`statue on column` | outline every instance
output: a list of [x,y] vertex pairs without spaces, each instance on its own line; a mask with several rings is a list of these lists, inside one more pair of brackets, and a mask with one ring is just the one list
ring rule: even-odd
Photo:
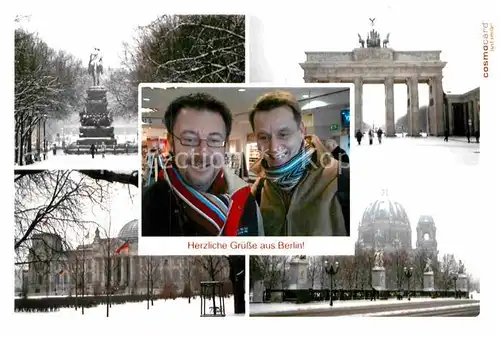
[[382,249],[378,249],[375,251],[374,258],[374,267],[384,268],[383,267],[384,264],[383,257],[384,254]]
[[427,258],[426,261],[426,266],[425,264],[424,272],[433,272],[432,267],[432,260],[431,258]]
[[459,259],[458,274],[464,274],[464,265],[462,261],[460,260]]
[[91,76],[92,74],[93,82],[93,86],[99,86],[100,84],[100,77],[103,73],[103,71],[102,56],[99,48],[93,48],[95,49],[91,52],[88,67],[88,72]]

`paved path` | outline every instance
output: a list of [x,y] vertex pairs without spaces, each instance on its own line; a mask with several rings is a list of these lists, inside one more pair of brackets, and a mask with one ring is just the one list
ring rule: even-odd
[[141,164],[140,159],[138,155],[120,155],[106,154],[104,158],[98,153],[93,159],[90,154],[76,155],[66,155],[60,150],[55,156],[50,152],[47,159],[43,161],[37,162],[31,165],[23,166],[15,166],[16,169],[20,168],[31,169],[96,169],[119,170],[137,170]]
[[[252,309],[250,306],[250,316],[261,317],[279,317],[302,316],[365,316],[370,316],[373,314],[378,314],[375,316],[405,316],[410,315],[405,311],[416,310],[420,310],[419,313],[422,314],[424,308],[429,315],[431,311],[435,312],[431,316],[439,316],[440,313],[452,311],[451,306],[455,306],[477,304],[479,307],[479,301],[467,300],[436,300],[425,301],[409,301],[405,300],[394,302],[377,301],[370,304],[355,306],[348,306],[344,307],[340,306],[319,308],[315,309],[313,308],[306,310],[292,310],[276,312],[270,312],[252,313]],[[440,307],[444,308],[440,311],[435,309]],[[347,300],[346,305],[351,304]],[[396,314],[392,313],[399,312]]]

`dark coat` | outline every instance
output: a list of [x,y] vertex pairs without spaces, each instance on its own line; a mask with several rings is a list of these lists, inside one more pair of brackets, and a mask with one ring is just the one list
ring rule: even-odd
[[[142,198],[142,236],[213,236],[214,234],[198,223],[193,217],[188,215],[189,208],[175,193],[164,179],[159,181],[149,186],[144,190]],[[254,197],[250,196],[246,203],[241,220],[241,227],[246,227],[248,230],[241,236],[254,236],[263,235],[261,219]]]

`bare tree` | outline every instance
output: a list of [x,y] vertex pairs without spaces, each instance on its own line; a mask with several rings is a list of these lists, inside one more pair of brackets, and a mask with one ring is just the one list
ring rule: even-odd
[[15,199],[15,240],[14,247],[16,254],[16,264],[35,262],[27,258],[31,250],[30,238],[38,234],[52,234],[60,238],[60,244],[57,248],[62,251],[70,249],[68,234],[81,232],[93,225],[98,225],[93,221],[88,221],[83,219],[84,210],[89,203],[106,210],[103,201],[109,197],[105,187],[105,183],[116,182],[129,185],[133,185],[138,182],[137,170],[131,173],[118,173],[110,171],[56,171],[43,170],[39,171],[29,170],[31,171],[15,171],[14,181],[16,190]]
[[147,286],[147,308],[149,311],[149,304],[151,301],[151,306],[155,305],[153,301],[154,297],[154,292],[155,286],[160,279],[161,279],[160,266],[164,263],[161,256],[141,256],[142,261],[143,261],[142,265],[141,272],[143,276],[146,280]]
[[[103,275],[105,278],[106,310],[106,317],[109,317],[109,313],[111,306],[111,295],[115,293],[117,289],[116,280],[116,275],[118,270],[118,266],[116,262],[116,251],[122,244],[115,239],[111,237],[111,216],[109,216],[108,223],[107,227],[101,226],[104,236],[101,240],[100,245],[101,249],[102,249],[101,253],[104,258],[103,261],[103,267],[104,271]],[[108,214],[110,215],[110,211]]]
[[359,256],[359,261],[358,261],[360,268],[361,275],[360,276],[360,280],[362,289],[371,289],[372,285],[372,269],[374,266],[374,254],[375,252],[373,248],[369,250],[364,250],[360,251]]
[[111,113],[115,118],[119,117],[127,119],[137,119],[138,109],[137,111],[138,101],[138,88],[137,83],[134,79],[133,73],[124,68],[116,69],[108,68],[107,74],[103,81],[104,86],[108,89],[109,95],[108,105]]
[[200,256],[195,258],[196,263],[200,266],[201,270],[207,275],[210,281],[216,281],[221,279],[222,273],[225,268],[227,268],[226,259],[222,256]]
[[452,254],[444,254],[441,259],[440,264],[440,272],[439,283],[441,289],[446,290],[453,289],[454,285],[453,283],[452,276],[457,273],[458,268],[458,264],[454,255]]
[[313,289],[316,282],[319,278],[319,276],[321,273],[323,267],[322,264],[322,260],[320,256],[314,256],[309,258],[309,263],[307,272],[308,280],[310,280],[310,288]]
[[344,261],[340,267],[340,274],[343,285],[343,287],[349,289],[353,289],[356,287],[358,278],[359,270],[360,269],[358,265],[359,259],[356,259],[355,256],[348,256],[343,258]]
[[410,257],[409,253],[406,249],[400,248],[392,254],[391,277],[394,281],[396,289],[402,289],[405,281],[405,277],[404,268],[406,267],[410,267]]
[[[15,34],[15,96],[14,100],[15,134],[15,163],[25,165],[25,151],[31,153],[32,142],[30,138],[38,125],[38,135],[40,135],[40,125],[45,124],[48,118],[62,119],[73,113],[83,100],[82,80],[84,73],[81,62],[63,51],[57,51],[51,48],[35,34],[21,29],[16,29]],[[40,154],[39,137],[37,145]]]
[[258,263],[254,263],[254,269],[258,264],[260,275],[264,281],[266,288],[275,289],[283,285],[287,285],[287,276],[286,263],[288,258],[284,256],[260,256],[255,258]]
[[193,269],[194,261],[193,257],[189,256],[185,256],[184,259],[183,269],[182,274],[184,286],[183,293],[184,296],[188,297],[188,303],[191,303],[191,298],[193,294],[192,284],[193,278],[193,274],[194,270]]
[[163,15],[148,25],[138,28],[135,45],[124,45],[125,53],[124,62],[131,74],[135,76],[136,83],[145,82],[241,83],[245,81],[245,17],[241,15]]

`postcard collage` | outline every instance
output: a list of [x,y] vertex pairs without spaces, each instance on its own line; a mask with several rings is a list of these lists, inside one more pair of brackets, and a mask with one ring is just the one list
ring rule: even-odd
[[[151,13],[136,21],[124,20],[108,30],[87,25],[84,30],[73,16],[66,29],[74,42],[63,39],[52,23],[65,18],[21,14],[15,17],[14,181],[15,315],[52,317],[92,315],[106,317],[125,315],[201,317],[390,316],[478,316],[480,312],[479,253],[463,244],[478,239],[481,235],[456,229],[475,222],[475,214],[455,210],[475,208],[481,201],[472,197],[481,191],[473,184],[464,185],[461,178],[478,176],[480,149],[480,90],[473,53],[456,56],[456,45],[429,34],[427,39],[412,39],[411,25],[395,26],[378,17],[360,16],[348,27],[342,19],[329,23],[335,32],[330,42],[304,27],[299,34],[291,20],[277,23],[247,15],[172,15]],[[277,25],[308,44],[280,42]]]

